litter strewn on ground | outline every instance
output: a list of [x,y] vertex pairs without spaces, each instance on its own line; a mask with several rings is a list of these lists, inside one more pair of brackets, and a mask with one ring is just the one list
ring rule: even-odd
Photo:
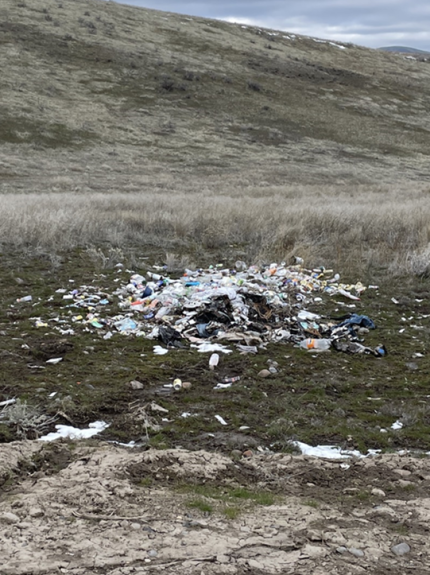
[[[350,313],[336,319],[308,311],[306,307],[313,304],[322,305],[324,296],[359,301],[366,288],[361,282],[351,285],[341,283],[339,275],[323,268],[309,270],[303,267],[301,258],[295,258],[299,265],[274,264],[265,267],[253,265],[249,267],[239,260],[232,269],[217,266],[206,269],[186,270],[182,277],[175,279],[148,271],[146,276],[135,273],[111,295],[93,286],[82,286],[69,291],[61,287],[51,299],[59,296],[64,302],[62,315],[54,319],[34,318],[36,326],[51,326],[63,334],[72,335],[77,328],[99,332],[104,339],[111,338],[115,333],[145,337],[160,342],[154,348],[154,353],[160,355],[167,353],[168,349],[194,348],[203,353],[231,353],[233,345],[242,353],[255,353],[269,343],[290,342],[312,351],[325,351],[332,349],[348,353],[368,354],[380,357],[388,353],[382,344],[374,348],[363,346],[361,337],[376,325],[365,315]],[[115,303],[122,313],[108,313]]]
[[89,424],[88,428],[84,429],[80,429],[65,425],[56,425],[55,427],[57,431],[49,433],[39,438],[40,441],[51,441],[62,438],[77,439],[86,439],[94,436],[100,433],[109,427],[109,424],[102,421],[97,421]]

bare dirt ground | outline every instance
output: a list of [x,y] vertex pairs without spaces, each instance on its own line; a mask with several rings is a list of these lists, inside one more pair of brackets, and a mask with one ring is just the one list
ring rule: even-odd
[[[143,574],[156,572],[197,574],[288,573],[302,574],[411,573],[422,574],[430,572],[428,540],[430,464],[428,459],[402,455],[386,455],[358,460],[331,461],[283,454],[271,455],[256,454],[235,461],[221,454],[202,451],[168,450],[135,450],[103,443],[82,444],[62,443],[46,445],[41,442],[18,442],[0,446],[0,457],[2,489],[0,523],[1,574],[5,575],[71,573]],[[236,516],[227,517],[218,507],[206,511],[189,498],[194,486],[206,486],[208,494],[199,501],[220,502],[222,492],[228,508],[232,508],[226,494],[239,484],[250,490],[275,494],[271,506],[243,500]],[[393,548],[408,551],[402,555],[396,554]]]

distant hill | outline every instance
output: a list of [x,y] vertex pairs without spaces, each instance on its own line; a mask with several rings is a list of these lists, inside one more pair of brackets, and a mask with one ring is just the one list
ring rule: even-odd
[[387,46],[389,47],[384,47],[378,48],[378,50],[383,51],[390,52],[405,53],[409,54],[428,55],[430,56],[430,52],[421,50],[414,48],[402,46]]
[[188,182],[196,175],[217,179],[246,172],[248,181],[317,183],[338,181],[381,182],[428,178],[430,143],[430,63],[346,43],[307,37],[280,31],[141,8],[97,0],[2,0],[0,12],[0,65],[2,80],[0,87],[0,191],[93,190],[139,190],[163,179],[169,183],[186,174]]

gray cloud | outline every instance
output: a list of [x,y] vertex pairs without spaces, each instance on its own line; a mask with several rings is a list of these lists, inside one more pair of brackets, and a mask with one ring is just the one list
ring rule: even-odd
[[201,0],[118,0],[122,3],[184,14],[239,22],[322,38],[355,43],[371,47],[391,45],[404,45],[430,51],[430,3],[426,0],[355,0],[266,0],[218,0],[217,2]]

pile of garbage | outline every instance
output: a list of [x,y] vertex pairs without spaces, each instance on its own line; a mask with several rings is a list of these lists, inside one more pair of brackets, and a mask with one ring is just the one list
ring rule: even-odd
[[[161,342],[165,347],[159,345],[154,348],[155,353],[167,353],[169,348],[184,348],[190,345],[200,351],[231,351],[227,344],[235,345],[242,353],[256,353],[270,342],[289,342],[314,351],[324,351],[331,348],[348,353],[364,353],[380,357],[387,353],[384,346],[380,345],[373,349],[363,345],[361,337],[376,325],[368,316],[352,313],[333,319],[306,310],[307,304],[322,304],[323,297],[340,296],[357,302],[367,288],[360,282],[354,285],[340,283],[340,276],[322,267],[311,270],[305,268],[300,258],[295,265],[278,264],[274,263],[269,266],[248,266],[239,260],[232,269],[219,266],[194,270],[186,269],[182,277],[173,279],[163,274],[163,267],[143,275],[135,273],[111,295],[93,286],[83,286],[70,290],[60,289],[55,293],[62,294],[66,315],[49,321],[50,325],[57,328],[63,334],[72,335],[78,324],[89,330],[100,331],[105,339],[112,337],[114,333],[141,336]],[[108,312],[115,299],[121,313],[113,316]],[[35,317],[36,327],[48,326],[48,322]],[[117,271],[125,273],[120,263]]]

